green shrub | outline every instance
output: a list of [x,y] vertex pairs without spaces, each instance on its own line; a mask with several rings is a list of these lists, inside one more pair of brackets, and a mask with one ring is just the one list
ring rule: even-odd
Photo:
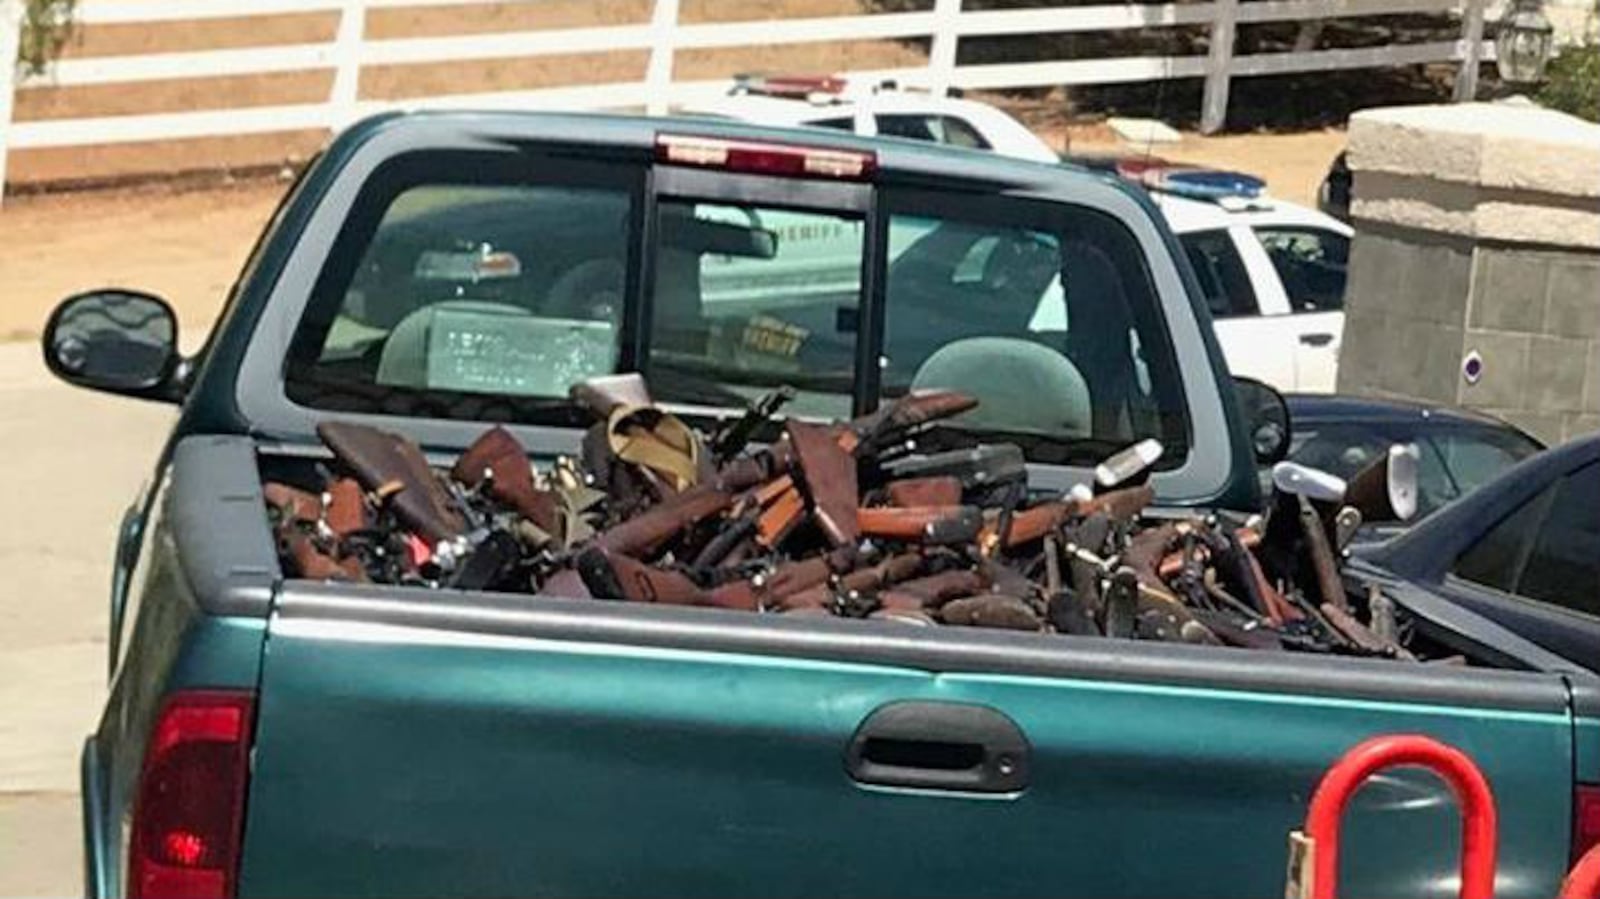
[[26,0],[18,60],[29,74],[40,74],[58,54],[71,32],[75,0]]
[[1547,71],[1547,79],[1538,92],[1537,99],[1542,105],[1578,116],[1591,121],[1600,122],[1600,43],[1591,42],[1586,45],[1567,47],[1550,62]]

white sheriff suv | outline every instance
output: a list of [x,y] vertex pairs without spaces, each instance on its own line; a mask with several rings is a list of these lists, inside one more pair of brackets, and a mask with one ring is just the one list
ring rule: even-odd
[[[1344,223],[1317,210],[1269,197],[1261,180],[1240,173],[1222,172],[1132,155],[1120,158],[1066,157],[1068,161],[1112,171],[1146,186],[1187,252],[1215,321],[1215,329],[1231,371],[1261,380],[1285,392],[1332,392],[1343,325],[1342,303],[1352,230]],[[900,89],[888,81],[863,87],[836,76],[768,76],[737,77],[726,95],[682,110],[688,113],[732,118],[772,125],[835,128],[860,134],[925,140],[1048,163],[1062,162],[1063,157],[1004,110],[973,100]],[[778,233],[780,254],[804,265],[803,259],[825,256],[826,247],[803,245],[833,239],[860,239],[851,225],[841,225],[836,236],[791,233],[777,214],[764,224]],[[741,266],[730,262],[726,272],[706,272],[709,282],[725,280],[732,291]],[[906,247],[890,246],[891,255]]]

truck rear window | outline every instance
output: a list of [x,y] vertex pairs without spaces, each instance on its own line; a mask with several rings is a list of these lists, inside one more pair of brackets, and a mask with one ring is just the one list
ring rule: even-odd
[[[548,424],[582,424],[583,416],[566,400],[569,385],[596,375],[639,369],[659,400],[705,415],[726,414],[780,384],[799,391],[788,413],[832,419],[910,389],[944,387],[977,393],[984,405],[947,435],[954,442],[1000,435],[1023,444],[1035,461],[1077,463],[1138,438],[1155,436],[1169,447],[1168,464],[1181,464],[1187,433],[1179,381],[1144,258],[1136,239],[1110,215],[1057,203],[880,190],[873,204],[879,213],[802,207],[748,197],[647,197],[642,166],[549,160],[530,166],[525,155],[434,153],[402,157],[369,179],[338,240],[293,339],[284,377],[290,399],[316,409]],[[884,252],[870,252],[875,227]]]

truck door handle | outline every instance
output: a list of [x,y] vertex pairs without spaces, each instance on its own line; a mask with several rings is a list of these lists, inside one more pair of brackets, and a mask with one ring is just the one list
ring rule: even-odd
[[853,780],[865,784],[962,792],[1005,793],[1022,791],[1028,784],[1030,747],[1021,729],[1009,717],[990,707],[961,703],[925,701],[901,701],[881,706],[865,718],[853,735],[846,752],[846,768]]
[[1308,333],[1299,336],[1299,342],[1304,345],[1312,347],[1322,347],[1331,344],[1333,340],[1333,334],[1329,333]]

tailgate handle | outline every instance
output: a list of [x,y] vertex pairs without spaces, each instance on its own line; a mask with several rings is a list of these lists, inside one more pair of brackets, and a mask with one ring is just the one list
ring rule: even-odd
[[985,706],[953,702],[903,701],[881,706],[865,718],[852,737],[846,753],[846,768],[852,779],[864,784],[979,793],[1008,793],[1022,791],[1028,783],[1030,747],[1021,729],[1003,713]]
[[1333,333],[1308,333],[1302,334],[1299,338],[1299,342],[1304,345],[1312,347],[1321,347],[1329,345],[1333,342]]

